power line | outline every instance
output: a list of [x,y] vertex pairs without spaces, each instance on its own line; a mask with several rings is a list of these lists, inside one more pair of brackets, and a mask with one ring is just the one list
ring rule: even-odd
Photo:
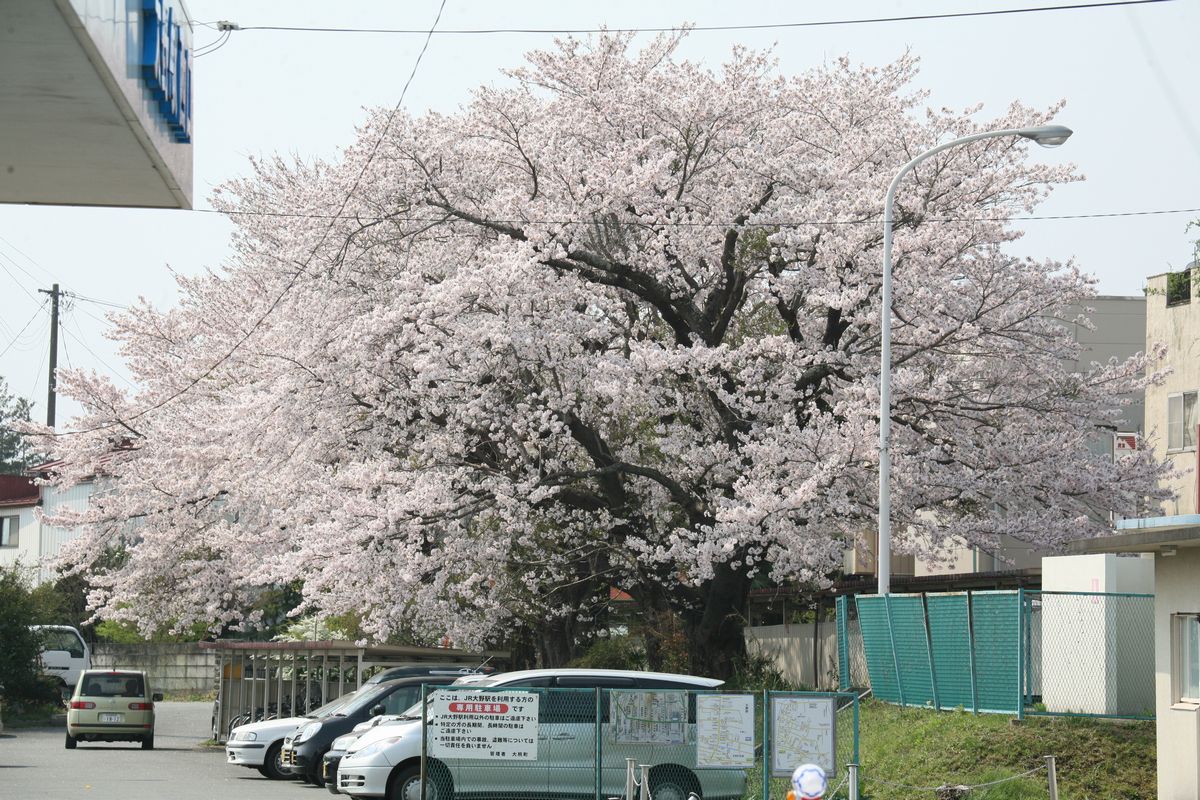
[[[930,223],[1007,222],[1095,219],[1200,213],[1200,207],[1050,215],[1033,215],[998,217],[928,217],[921,221]],[[272,217],[308,219],[343,220],[371,223],[393,220],[404,222],[431,223],[453,220],[445,215],[430,217],[391,215],[374,217],[339,214],[317,214],[297,212],[239,211],[212,209],[192,209],[193,213],[219,214],[229,216]],[[878,218],[847,220],[814,219],[808,220],[758,220],[741,224],[742,228],[821,226],[880,225],[883,219],[881,214]],[[599,221],[594,219],[488,219],[488,223],[509,225],[530,224],[555,225],[591,225]],[[731,227],[729,222],[705,222],[667,221],[650,223],[660,228],[679,227],[684,228]],[[637,223],[636,219],[622,220],[627,224]]]
[[40,312],[44,310],[46,303],[50,300],[46,299],[39,307],[7,346],[0,352],[0,356],[2,356],[15,345],[25,331],[33,322],[38,316]]
[[0,241],[26,259],[31,265],[40,270],[53,280],[58,280],[56,276],[11,242],[0,235]]
[[72,316],[69,320],[74,323],[79,334],[72,333],[64,324],[62,327],[63,331],[72,338],[100,363],[105,367],[113,374],[132,387],[136,385],[113,367],[90,348],[83,339],[84,333],[77,320]]
[[73,292],[64,291],[63,294],[72,298],[99,305],[111,307],[124,310],[128,310],[129,306],[113,302],[90,297]]
[[220,25],[232,25],[224,30],[332,33],[355,33],[441,36],[456,35],[535,34],[559,35],[570,34],[627,33],[665,33],[685,31],[696,32],[764,30],[892,23],[978,17],[1144,5],[1171,2],[1173,0],[1114,0],[1110,2],[1103,2],[980,11],[832,20],[778,23],[655,27],[569,28],[506,28],[426,30],[416,29],[285,26],[272,25],[254,26],[234,26],[230,23],[197,23],[209,27]]

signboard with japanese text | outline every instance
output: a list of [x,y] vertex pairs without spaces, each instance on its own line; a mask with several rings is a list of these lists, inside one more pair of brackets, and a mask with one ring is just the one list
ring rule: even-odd
[[771,775],[776,776],[790,776],[797,766],[808,763],[818,764],[829,774],[836,774],[835,745],[836,706],[834,697],[773,696],[770,700]]
[[492,692],[440,690],[430,698],[428,722],[428,756],[442,759],[457,759],[536,760],[538,756],[538,720],[539,698],[537,693],[513,690]]

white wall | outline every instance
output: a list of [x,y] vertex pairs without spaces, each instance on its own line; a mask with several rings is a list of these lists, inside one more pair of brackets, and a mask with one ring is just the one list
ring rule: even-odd
[[1159,556],[1155,559],[1156,587],[1155,620],[1156,706],[1158,800],[1200,800],[1200,709],[1193,707],[1173,707],[1171,614],[1176,613],[1200,613],[1200,547],[1181,547],[1176,555],[1167,557]]
[[0,567],[9,567],[19,562],[30,570],[30,577],[36,580],[37,576],[36,566],[39,555],[39,524],[35,516],[35,506],[9,507],[0,508],[0,517],[9,516],[19,516],[18,543],[16,547],[0,547]]
[[[66,510],[81,511],[86,509],[90,498],[95,489],[95,482],[90,481],[61,490],[53,486],[43,486],[42,491],[43,513],[48,517]],[[53,526],[41,523],[38,546],[38,557],[44,561],[56,557],[64,544],[77,536],[77,532],[73,529]],[[52,570],[43,565],[40,571],[39,580],[44,581],[50,580],[55,576]]]

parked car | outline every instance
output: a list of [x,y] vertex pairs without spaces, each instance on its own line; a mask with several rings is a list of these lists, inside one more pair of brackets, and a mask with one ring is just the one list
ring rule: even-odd
[[151,693],[146,673],[141,671],[85,671],[79,678],[68,706],[65,745],[66,749],[75,749],[78,741],[140,741],[143,749],[154,749],[154,703],[162,700],[162,694]]
[[237,726],[232,729],[225,745],[227,763],[258,770],[264,777],[276,780],[292,778],[290,772],[285,769],[282,762],[282,748],[285,737],[312,720],[336,710],[341,706],[352,701],[357,692],[351,692],[316,709],[308,715],[260,721]]
[[42,650],[40,656],[41,669],[43,674],[57,679],[63,692],[64,700],[68,698],[83,672],[91,668],[91,651],[79,631],[75,627],[52,625],[36,625],[29,627],[38,633],[42,640]]
[[459,677],[467,675],[490,674],[496,672],[495,668],[485,665],[474,666],[459,664],[417,664],[387,668],[371,676],[363,685],[375,684],[400,678],[427,675],[452,676]]
[[333,740],[370,718],[387,714],[398,714],[420,701],[422,684],[449,685],[461,676],[456,672],[449,675],[419,675],[364,686],[351,701],[330,713],[307,723],[285,738],[281,758],[284,769],[312,784],[324,786],[326,781],[323,766],[323,757]]
[[[343,695],[305,715],[247,723],[232,728],[225,745],[227,764],[255,769],[269,779],[280,780],[295,777],[282,763],[282,750],[285,738],[301,727],[316,719],[331,714],[341,706],[350,702],[380,676],[384,676],[391,670],[385,670],[363,684],[363,689]],[[449,666],[451,676],[459,676],[459,665],[412,665],[390,669],[412,671],[422,674],[444,670]]]
[[[446,762],[430,757],[425,768],[431,779],[425,789],[426,800],[445,800],[464,797],[522,796],[533,793],[558,798],[595,796],[596,700],[589,695],[551,692],[538,700],[538,759],[531,761],[501,761],[497,759],[473,758]],[[422,709],[419,704],[405,713],[403,721],[370,729],[350,744],[337,769],[337,791],[359,797],[386,797],[390,800],[412,800],[421,796]],[[626,756],[654,765],[650,772],[650,793],[658,800],[685,800],[691,792],[707,800],[741,797],[745,789],[746,771],[738,769],[696,769],[694,705],[690,703],[683,744],[606,744],[601,771],[601,796],[623,795]],[[578,689],[712,690],[724,683],[719,680],[675,674],[607,670],[545,669],[507,673],[470,681],[463,689],[493,692],[501,690]],[[609,725],[606,698],[601,703],[601,725]]]
[[[374,717],[355,726],[351,732],[335,739],[323,757],[322,774],[326,782],[325,786],[330,793],[338,794],[336,775],[339,763],[346,751],[363,733],[380,725],[389,725],[411,721],[412,717],[405,714],[411,713],[411,709],[406,709],[404,714],[386,714]],[[488,676],[479,672],[469,676],[465,676],[455,681],[454,686],[463,686],[483,679]]]

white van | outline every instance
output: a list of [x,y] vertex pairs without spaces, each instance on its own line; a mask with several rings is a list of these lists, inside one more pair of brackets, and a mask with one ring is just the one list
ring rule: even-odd
[[[597,744],[603,750],[600,796],[609,797],[623,794],[626,756],[654,765],[649,774],[651,796],[665,800],[686,800],[690,793],[709,800],[742,798],[747,777],[743,769],[697,769],[695,747],[694,702],[686,701],[680,706],[678,738],[669,743],[651,745],[623,744],[616,740],[606,701],[601,700],[598,726],[596,688],[605,694],[627,690],[649,690],[666,694],[715,690],[723,681],[676,674],[563,668],[522,671],[461,679],[445,690],[478,690],[491,694],[507,690],[538,693],[537,742],[541,744],[537,758],[466,757],[443,761],[431,755],[427,764],[431,779],[425,789],[426,800],[449,800],[453,798],[539,795],[546,798],[580,798],[595,797]],[[420,703],[394,723],[380,725],[363,733],[348,749],[338,765],[336,791],[356,797],[385,797],[389,800],[416,800],[421,797],[422,713]],[[596,743],[597,728],[604,730],[604,742]],[[534,743],[520,735],[507,741]]]
[[73,627],[52,625],[29,626],[40,634],[43,648],[40,657],[43,674],[56,678],[61,682],[60,689],[68,694],[75,686],[81,674],[91,668],[91,651],[79,631]]

